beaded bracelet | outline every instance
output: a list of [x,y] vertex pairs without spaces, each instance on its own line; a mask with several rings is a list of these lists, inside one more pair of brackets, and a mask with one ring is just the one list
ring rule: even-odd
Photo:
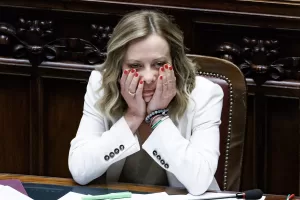
[[153,117],[160,114],[161,115],[165,116],[166,114],[167,116],[168,110],[169,109],[159,109],[161,110],[157,110],[152,112],[148,115],[147,116],[145,119],[146,124],[147,123],[150,123],[152,117]]
[[150,127],[153,129],[155,129],[160,123],[169,118],[169,116],[166,116],[164,117],[158,121],[152,126]]

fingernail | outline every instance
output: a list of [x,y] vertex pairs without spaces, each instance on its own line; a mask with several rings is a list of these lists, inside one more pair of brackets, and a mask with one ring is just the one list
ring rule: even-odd
[[135,77],[138,77],[138,73],[135,73]]
[[140,84],[143,84],[144,81],[142,80],[141,79]]
[[131,73],[134,73],[135,71],[135,69],[131,69]]
[[174,68],[171,66],[170,65],[169,70],[172,70]]
[[163,78],[163,76],[158,77],[160,78],[161,81]]
[[124,74],[126,74],[127,76],[128,72],[127,70],[126,70],[124,70]]
[[168,64],[166,64],[164,65],[165,69],[168,69]]
[[164,71],[164,69],[165,68],[161,67],[161,71]]

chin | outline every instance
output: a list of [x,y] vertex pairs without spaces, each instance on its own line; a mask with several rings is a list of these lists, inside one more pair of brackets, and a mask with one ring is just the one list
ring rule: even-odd
[[152,100],[152,96],[146,96],[148,97],[143,97],[145,102],[147,103],[150,102],[151,98]]

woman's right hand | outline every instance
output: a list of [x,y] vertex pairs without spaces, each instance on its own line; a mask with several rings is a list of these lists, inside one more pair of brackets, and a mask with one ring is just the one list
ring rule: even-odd
[[125,115],[125,118],[131,129],[132,129],[134,133],[136,130],[142,122],[143,121],[146,114],[146,104],[142,96],[144,81],[139,79],[141,78],[138,73],[135,69],[128,70],[128,69],[123,72],[120,82],[121,93],[128,106],[128,109]]

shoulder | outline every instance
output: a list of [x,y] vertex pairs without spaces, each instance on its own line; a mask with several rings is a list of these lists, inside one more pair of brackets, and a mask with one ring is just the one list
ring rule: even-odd
[[97,70],[93,70],[90,75],[89,78],[88,82],[86,87],[85,100],[89,105],[95,106],[96,102],[101,98],[102,92],[101,88],[102,82],[102,76],[101,72]]
[[101,86],[102,80],[102,76],[101,72],[97,70],[93,70],[90,75],[88,83],[91,87],[92,86],[93,89],[99,89]]
[[195,97],[201,96],[204,97],[208,97],[216,95],[223,95],[223,91],[220,85],[217,84],[204,77],[198,76],[196,76],[196,82],[194,90],[192,92],[192,96]]
[[93,70],[90,75],[87,86],[87,93],[90,93],[99,94],[102,83],[102,76],[101,72],[97,70]]
[[191,97],[194,102],[198,108],[207,106],[214,103],[219,102],[222,100],[224,95],[223,90],[220,85],[217,84],[204,77],[198,76],[196,78],[196,82],[195,87],[191,94]]

